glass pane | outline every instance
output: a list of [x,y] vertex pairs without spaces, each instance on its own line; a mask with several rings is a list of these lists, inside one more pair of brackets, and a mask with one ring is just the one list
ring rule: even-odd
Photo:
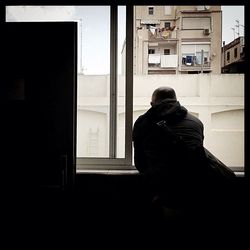
[[[168,86],[174,88],[181,105],[185,106],[188,110],[203,122],[205,135],[204,145],[223,162],[231,168],[237,167],[242,169],[244,165],[244,76],[244,70],[239,67],[234,74],[220,74],[224,63],[226,72],[228,66],[227,53],[230,59],[234,58],[233,49],[229,46],[237,46],[241,53],[241,60],[244,60],[244,6],[201,6],[210,11],[201,12],[197,6],[171,6],[169,14],[165,15],[166,6],[156,6],[154,20],[148,16],[148,6],[135,6],[134,35],[134,61],[133,122],[150,108],[151,95],[156,88],[162,86]],[[165,54],[163,48],[170,48],[170,55],[178,56],[178,64],[175,68],[171,67],[162,67],[162,62],[151,68],[148,59],[152,48],[156,53]],[[172,22],[169,30],[171,34],[166,40],[159,36],[152,36],[152,24],[156,24],[153,28],[163,30],[166,22]],[[208,36],[196,28],[211,28],[209,24],[213,24],[213,30],[209,35],[209,43],[207,42]],[[201,49],[204,50],[204,61],[203,74],[201,71]],[[221,42],[226,40],[224,58],[221,54]],[[192,12],[192,18],[185,18],[188,12]],[[184,27],[189,29],[183,30],[181,21],[183,17]],[[231,29],[233,23],[235,19],[235,31]]]
[[78,14],[82,21],[82,35],[81,33],[82,53],[79,55],[82,56],[82,67],[78,77],[78,97],[77,104],[78,108],[77,115],[77,157],[109,157],[109,143],[110,129],[109,122],[110,100],[109,96],[110,86],[110,26],[110,8],[105,6],[85,6],[78,9]]
[[77,108],[77,157],[109,157],[109,123],[110,97],[109,99],[110,73],[110,10],[110,6],[8,6],[6,9],[6,22],[17,22],[21,21],[25,22],[56,21],[74,21],[78,22],[78,85]]
[[[202,52],[196,52],[196,64],[201,65],[202,61]],[[204,64],[208,63],[208,52],[203,52],[203,62]]]

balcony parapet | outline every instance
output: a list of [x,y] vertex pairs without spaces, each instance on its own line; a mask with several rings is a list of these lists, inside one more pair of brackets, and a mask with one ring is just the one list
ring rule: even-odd
[[201,71],[201,67],[203,71],[211,71],[211,68],[209,63],[208,65],[204,65],[202,68],[201,65],[195,65],[189,66],[185,65],[181,65],[181,71]]

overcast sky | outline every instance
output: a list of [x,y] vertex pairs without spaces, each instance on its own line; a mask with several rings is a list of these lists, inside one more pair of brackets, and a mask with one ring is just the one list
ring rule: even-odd
[[238,29],[238,28],[234,26],[238,24],[237,23],[235,20],[239,19],[239,23],[240,25],[239,30],[240,36],[244,36],[244,27],[241,26],[242,25],[244,26],[244,6],[239,6],[235,5],[237,6],[221,6],[222,12],[222,41],[225,41],[226,45],[227,44],[234,40],[234,31],[232,28],[236,29],[235,30],[235,38],[237,38],[238,34],[237,35]]

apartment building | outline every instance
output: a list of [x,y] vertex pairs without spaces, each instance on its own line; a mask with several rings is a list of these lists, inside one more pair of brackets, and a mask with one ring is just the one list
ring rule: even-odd
[[134,73],[139,75],[158,74],[195,74],[200,72],[217,74],[221,74],[221,53],[222,31],[222,15],[220,6],[135,6],[134,36]]
[[228,44],[227,45],[223,44],[222,51],[222,73],[245,73],[244,71],[245,51],[245,44],[244,37],[242,36],[237,38]]

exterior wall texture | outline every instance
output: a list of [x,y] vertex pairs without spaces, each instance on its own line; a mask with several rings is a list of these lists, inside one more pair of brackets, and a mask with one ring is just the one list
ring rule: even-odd
[[[151,95],[154,89],[160,86],[170,86],[174,88],[180,103],[196,116],[199,117],[204,124],[205,131],[205,146],[228,166],[235,167],[240,167],[244,166],[244,74],[196,74],[194,75],[148,75],[134,76],[133,120],[150,108],[150,104]],[[78,95],[77,154],[79,156],[96,156],[101,157],[106,155],[107,148],[105,144],[108,140],[109,135],[108,131],[109,113],[109,76],[88,76],[80,75],[78,82]],[[124,110],[124,99],[125,95],[124,80],[124,76],[120,76],[118,90],[118,138],[119,142],[118,155],[122,157],[124,150],[124,133],[125,129]]]

